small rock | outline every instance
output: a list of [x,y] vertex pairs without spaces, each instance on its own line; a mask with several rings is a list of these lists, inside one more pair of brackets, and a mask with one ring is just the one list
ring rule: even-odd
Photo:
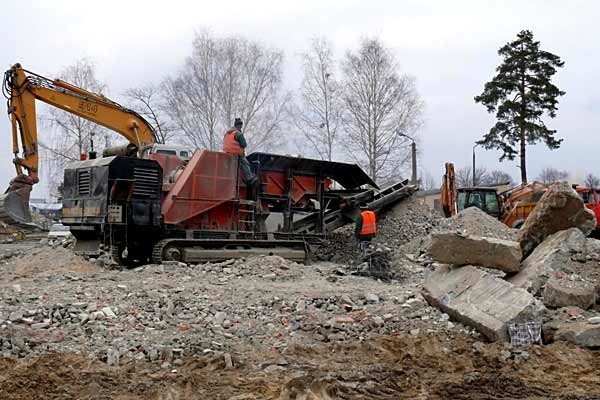
[[20,285],[19,284],[15,284],[11,287],[13,287],[13,290],[17,293],[21,293],[22,289]]
[[365,300],[370,304],[374,304],[379,302],[379,297],[376,295],[372,293],[367,293],[365,296]]
[[216,313],[215,314],[213,318],[214,324],[215,325],[217,325],[222,326],[227,316],[225,312],[220,311]]
[[12,322],[19,322],[23,317],[23,312],[21,311],[14,311],[10,313],[9,316],[8,320]]
[[420,334],[420,329],[416,328],[418,329],[411,329],[409,333],[414,336],[416,336]]
[[588,322],[591,324],[600,324],[600,316],[596,316],[598,317],[592,317],[588,319]]
[[224,353],[224,358],[226,369],[232,369],[233,367],[233,361],[230,353]]
[[349,317],[339,317],[334,319],[336,323],[345,324],[351,324],[355,322],[355,321],[353,318]]
[[472,348],[473,346],[474,351],[477,352],[481,353],[485,347],[485,344],[482,342],[478,341],[474,343],[473,342]]
[[112,319],[112,318],[116,318],[116,315],[113,310],[109,307],[103,307],[101,311],[106,317]]
[[505,362],[509,359],[511,358],[512,354],[511,352],[507,350],[503,350],[500,354],[500,357],[499,357],[501,361]]
[[119,351],[113,348],[110,348],[107,352],[107,364],[111,366],[118,366],[119,364],[119,360],[120,356]]
[[44,329],[49,327],[50,326],[50,322],[48,321],[44,321],[46,322],[35,323],[31,325],[31,328],[34,329]]
[[299,300],[297,304],[296,305],[296,310],[297,312],[301,312],[306,310],[306,302],[303,300]]
[[372,319],[374,325],[379,327],[384,325],[384,319],[378,316],[374,316]]

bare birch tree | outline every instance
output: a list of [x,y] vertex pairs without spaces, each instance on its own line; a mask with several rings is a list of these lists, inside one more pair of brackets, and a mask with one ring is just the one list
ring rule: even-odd
[[[91,150],[90,146],[93,139],[108,136],[108,130],[92,122],[54,107],[49,107],[42,117],[50,129],[48,136],[40,138],[40,146],[46,181],[51,194],[55,194],[63,179],[64,167],[70,162],[79,159],[80,155]],[[106,92],[107,88],[106,84],[97,79],[95,71],[95,64],[87,58],[78,59],[73,65],[67,67],[58,74],[59,78],[86,90],[101,94]]]
[[552,183],[566,180],[569,176],[569,173],[566,171],[562,171],[552,167],[544,167],[540,172],[536,179],[546,184],[550,184]]
[[165,143],[174,137],[174,128],[167,117],[164,112],[164,105],[162,104],[161,93],[158,87],[152,84],[148,84],[143,86],[132,88],[125,91],[124,96],[128,99],[130,108],[134,110],[146,119],[154,128],[160,142]]
[[244,131],[250,149],[268,149],[274,147],[282,139],[279,130],[284,116],[283,112],[290,98],[290,94],[282,92],[282,72],[283,54],[280,50],[270,49],[241,37],[216,38],[207,31],[197,34],[194,40],[192,54],[179,72],[164,81],[163,86],[167,112],[186,143],[197,148],[220,149],[224,132],[232,125],[235,118],[240,117],[244,122]]
[[343,98],[346,107],[347,117],[345,125],[348,145],[356,161],[364,167],[376,182],[394,179],[398,172],[410,159],[408,148],[410,141],[404,135],[413,137],[421,122],[423,104],[416,90],[414,78],[401,74],[399,66],[393,54],[377,39],[365,38],[361,42],[357,52],[348,51],[342,63],[344,93]]
[[594,174],[592,173],[587,173],[585,177],[584,184],[585,187],[599,188],[600,186],[600,178]]
[[335,64],[330,43],[324,38],[311,39],[309,50],[302,55],[303,67],[303,78],[300,88],[300,96],[299,103],[292,108],[293,114],[290,118],[294,125],[302,134],[301,138],[312,153],[317,154],[320,159],[331,161],[337,144],[338,130],[342,125],[343,109],[341,85],[336,77]]
[[[472,167],[466,166],[456,170],[455,176],[457,187],[473,187],[473,176]],[[476,185],[480,186],[484,186],[489,183],[488,173],[487,169],[483,167],[478,167],[475,171],[475,179]]]

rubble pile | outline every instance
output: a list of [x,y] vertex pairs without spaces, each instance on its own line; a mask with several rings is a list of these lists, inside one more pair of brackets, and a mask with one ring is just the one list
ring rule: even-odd
[[469,235],[507,240],[515,240],[518,230],[509,228],[497,219],[487,214],[478,208],[474,207],[470,207],[463,210],[457,214],[449,218],[441,220],[439,227],[435,232],[458,232],[465,235]]
[[[589,231],[589,214],[573,189],[562,184],[555,184],[540,201],[516,238],[521,242],[492,239],[486,237],[451,233],[434,234],[428,255],[441,264],[426,278],[423,288],[423,294],[430,304],[449,314],[455,319],[475,328],[490,340],[514,341],[509,335],[511,325],[516,335],[519,331],[515,326],[522,324],[521,333],[526,332],[528,326],[542,327],[542,322],[549,323],[547,341],[556,338],[591,347],[600,346],[600,329],[587,321],[565,322],[562,310],[572,308],[589,311],[598,304],[600,289],[600,240],[585,238]],[[483,270],[487,268],[494,268],[506,272],[506,276],[493,276]],[[594,322],[599,315],[591,315]],[[521,261],[521,248],[525,257]]]
[[403,245],[415,239],[419,239],[427,236],[438,227],[443,226],[445,218],[438,212],[434,210],[414,196],[401,202],[388,212],[381,216],[378,226],[378,239],[387,246],[393,248]]
[[[422,239],[428,236],[436,227],[443,226],[444,222],[443,216],[413,196],[403,200],[393,208],[378,217],[376,243],[394,250],[413,241],[419,248]],[[316,251],[316,257],[320,260],[341,263],[350,263],[356,261],[359,256],[354,238],[354,226],[350,224],[339,229],[328,235],[327,243]]]
[[[90,354],[92,358],[116,365],[130,359],[157,362],[167,368],[179,365],[186,356],[230,351],[242,345],[282,349],[295,345],[313,345],[325,342],[354,342],[380,335],[413,334],[442,331],[475,333],[461,324],[449,321],[449,316],[427,305],[418,292],[422,274],[415,274],[401,282],[339,273],[340,266],[332,263],[298,264],[273,256],[233,260],[212,264],[194,265],[172,262],[119,271],[107,269],[73,255],[69,249],[45,247],[36,249],[26,256],[15,258],[3,267],[3,276],[7,284],[0,287],[0,353],[4,356],[30,357],[51,352]],[[377,260],[389,263],[389,250],[376,255]]]

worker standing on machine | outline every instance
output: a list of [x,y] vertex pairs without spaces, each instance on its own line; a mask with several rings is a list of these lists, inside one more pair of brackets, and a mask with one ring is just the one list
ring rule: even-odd
[[358,243],[359,248],[364,255],[369,246],[371,240],[375,237],[376,233],[376,217],[375,213],[365,206],[361,206],[361,211],[356,219],[355,224],[355,237]]
[[251,170],[250,165],[245,155],[245,149],[248,145],[242,132],[243,123],[240,118],[236,118],[233,127],[231,128],[225,133],[223,141],[223,152],[230,154],[234,154],[238,155],[239,168],[242,172],[244,182],[246,183],[248,187],[254,189],[258,179]]

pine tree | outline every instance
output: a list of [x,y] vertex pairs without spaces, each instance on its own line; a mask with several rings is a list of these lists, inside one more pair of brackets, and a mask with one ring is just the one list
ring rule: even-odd
[[555,137],[556,131],[548,128],[541,118],[546,114],[552,119],[556,116],[558,97],[566,94],[551,83],[551,78],[564,63],[557,55],[541,50],[539,42],[534,41],[532,31],[524,30],[517,35],[517,40],[508,43],[497,51],[503,60],[496,70],[498,74],[489,82],[485,84],[483,93],[475,98],[475,102],[483,104],[490,113],[495,112],[497,121],[487,134],[478,143],[489,149],[500,149],[503,153],[499,160],[513,160],[519,153],[520,157],[521,178],[523,183],[527,183],[526,158],[526,146],[542,141],[551,149],[559,148],[562,140]]

